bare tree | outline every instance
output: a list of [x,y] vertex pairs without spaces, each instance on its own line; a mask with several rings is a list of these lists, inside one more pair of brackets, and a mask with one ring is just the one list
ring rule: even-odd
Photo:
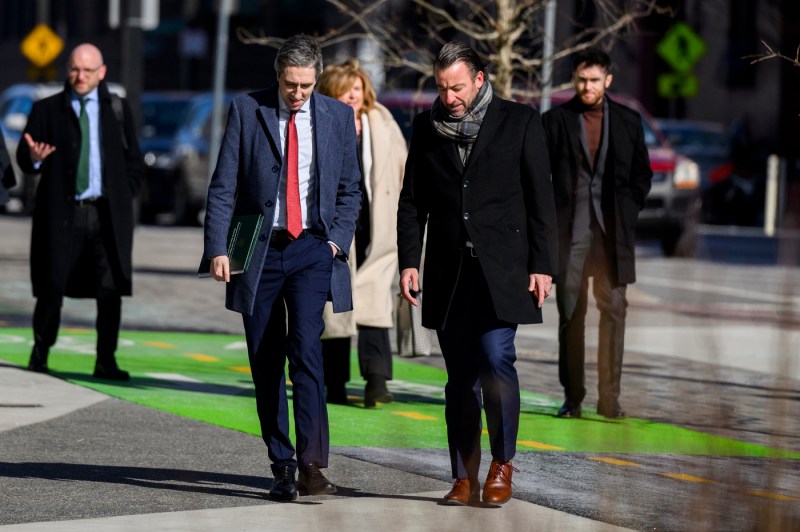
[[[542,52],[545,33],[543,21],[547,0],[325,0],[343,15],[345,23],[318,38],[323,47],[354,39],[371,39],[382,49],[386,68],[402,69],[417,73],[420,88],[432,74],[431,69],[435,53],[445,41],[457,38],[469,42],[486,59],[495,92],[506,98],[531,98],[538,97],[542,83],[541,74],[543,62]],[[659,0],[594,0],[595,25],[582,29],[566,41],[556,44],[552,59],[558,61],[592,45],[612,46],[614,40],[635,31],[636,21],[654,13],[666,13],[669,9],[659,6]],[[239,27],[236,34],[242,42],[278,47],[283,40],[262,34],[256,35]]]
[[800,46],[799,44],[794,58],[781,54],[780,52],[776,51],[769,45],[763,41],[762,42],[767,51],[761,54],[747,56],[744,58],[752,59],[751,64],[753,64],[767,60],[776,59],[780,59],[788,61],[795,66],[800,67]]

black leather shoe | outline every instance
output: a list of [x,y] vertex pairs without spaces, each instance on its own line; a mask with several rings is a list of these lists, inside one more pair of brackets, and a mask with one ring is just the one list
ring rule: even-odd
[[609,419],[621,419],[627,417],[624,411],[618,403],[610,405],[604,405],[598,404],[597,413],[602,416]]
[[384,403],[391,403],[393,400],[393,396],[388,390],[386,384],[386,378],[378,376],[368,376],[364,394],[364,407],[375,407],[377,402]]
[[567,418],[580,418],[582,414],[581,402],[574,402],[567,399],[559,409],[557,415],[558,417]]
[[48,373],[49,369],[47,365],[48,350],[35,345],[34,345],[27,368],[31,371],[42,373]]
[[273,471],[273,480],[269,495],[273,499],[285,501],[292,501],[298,498],[298,492],[295,481],[295,470],[293,466],[282,466]]
[[316,464],[310,464],[305,466],[300,466],[298,481],[298,490],[301,495],[313,495],[332,494],[337,491],[336,486],[327,479],[321,472],[319,468]]
[[130,379],[130,376],[128,372],[120,369],[115,362],[111,363],[103,363],[97,362],[94,370],[93,377],[102,379],[120,381],[126,381]]

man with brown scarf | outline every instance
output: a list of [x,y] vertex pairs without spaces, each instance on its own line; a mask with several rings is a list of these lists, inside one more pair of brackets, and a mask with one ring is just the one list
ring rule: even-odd
[[544,134],[538,115],[532,108],[495,97],[476,51],[461,43],[451,42],[442,48],[433,66],[439,96],[431,110],[415,117],[398,212],[398,246],[402,296],[413,305],[417,305],[416,293],[420,290],[419,270],[426,227],[425,302],[422,308],[423,326],[436,330],[448,372],[445,413],[454,486],[444,499],[444,504],[461,505],[477,504],[481,500],[478,476],[481,454],[481,405],[485,408],[492,459],[482,495],[484,503],[502,504],[509,500],[520,413],[520,397],[514,343],[517,324],[542,322],[541,306],[550,292],[556,257],[555,211]]

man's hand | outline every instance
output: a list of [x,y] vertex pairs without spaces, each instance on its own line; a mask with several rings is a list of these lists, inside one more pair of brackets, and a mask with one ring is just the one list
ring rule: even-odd
[[407,268],[401,271],[400,286],[401,294],[403,298],[414,306],[418,306],[416,295],[419,291],[419,272],[417,268]]
[[28,145],[30,152],[31,161],[34,163],[41,161],[55,151],[56,147],[43,142],[35,142],[29,133],[25,133],[24,138]]
[[330,242],[329,243],[329,244],[332,250],[334,258],[339,252],[339,249],[334,243]]
[[536,298],[538,298],[538,308],[543,307],[544,299],[550,296],[552,285],[552,277],[548,275],[532,273],[533,274],[529,274],[529,285],[528,290],[533,293]]
[[217,281],[221,281],[230,282],[230,265],[228,255],[220,255],[212,258],[210,266],[210,275]]

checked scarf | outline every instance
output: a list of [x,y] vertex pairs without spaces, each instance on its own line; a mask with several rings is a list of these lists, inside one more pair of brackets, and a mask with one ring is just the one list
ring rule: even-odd
[[457,142],[462,164],[466,166],[472,147],[478,135],[485,113],[494,93],[489,81],[485,80],[469,109],[462,116],[454,117],[449,114],[439,98],[434,101],[431,114],[431,122],[437,134],[444,138]]

